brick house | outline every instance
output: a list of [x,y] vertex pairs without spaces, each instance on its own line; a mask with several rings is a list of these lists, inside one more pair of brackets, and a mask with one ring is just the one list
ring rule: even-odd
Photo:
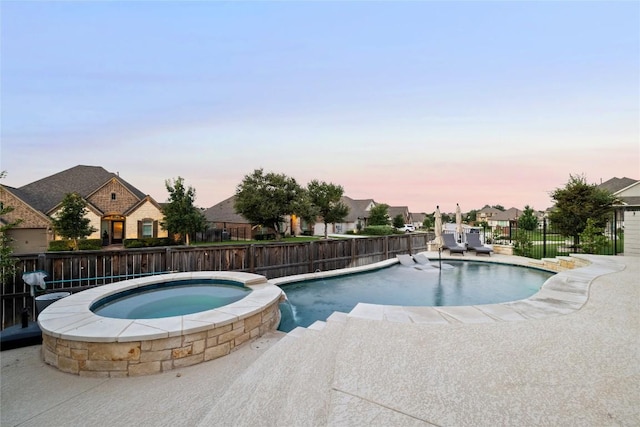
[[87,238],[97,239],[107,236],[105,244],[120,244],[125,239],[152,237],[167,237],[167,232],[160,227],[159,223],[163,218],[161,207],[155,200],[124,180],[117,174],[109,172],[102,167],[79,165],[18,188],[0,185],[0,203],[6,206],[10,206],[15,209],[0,220],[7,223],[20,219],[23,221],[15,228],[9,230],[8,234],[13,240],[14,253],[34,253],[46,251],[51,240],[60,239],[53,231],[51,219],[61,207],[61,203],[67,193],[78,193],[87,203],[87,215],[96,231]]

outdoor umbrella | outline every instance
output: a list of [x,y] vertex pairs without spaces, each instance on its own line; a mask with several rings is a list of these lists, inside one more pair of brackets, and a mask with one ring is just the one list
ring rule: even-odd
[[456,232],[458,233],[458,237],[459,241],[462,241],[462,235],[463,231],[462,226],[462,217],[461,210],[459,204],[457,204],[456,209]]
[[439,248],[443,246],[442,229],[442,217],[438,205],[434,215],[435,219],[434,231],[435,233],[435,242],[438,246]]
[[434,227],[435,235],[435,242],[438,248],[439,262],[440,274],[442,270],[441,249],[443,245],[442,228],[442,218],[438,205],[434,215],[435,219],[435,223]]

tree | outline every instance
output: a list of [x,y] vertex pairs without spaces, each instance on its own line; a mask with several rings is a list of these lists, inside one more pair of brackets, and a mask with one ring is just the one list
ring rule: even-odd
[[389,218],[388,211],[389,205],[385,204],[377,204],[370,209],[369,217],[369,221],[368,225],[373,225],[371,226],[380,225],[389,225]]
[[200,209],[194,206],[196,190],[190,186],[185,188],[183,177],[179,177],[172,182],[169,180],[165,180],[165,184],[166,188],[169,193],[169,203],[163,207],[163,213],[164,217],[161,223],[162,228],[167,230],[170,236],[179,236],[180,240],[185,239],[185,244],[190,245],[190,234],[205,230],[207,225],[206,219]]
[[478,210],[472,209],[472,210],[463,215],[463,221],[467,223],[472,223],[476,221]]
[[403,215],[399,214],[393,218],[392,225],[397,229],[402,228],[404,225],[404,219]]
[[498,205],[491,206],[493,207],[493,208],[503,212],[507,209],[504,208],[504,206],[498,204]]
[[73,249],[78,250],[78,240],[85,238],[97,230],[91,224],[91,220],[85,216],[88,212],[86,201],[77,193],[67,193],[62,201],[60,210],[52,217],[52,225],[55,232],[60,236],[73,242]]
[[518,219],[518,228],[529,231],[535,231],[538,227],[538,219],[536,215],[534,210],[528,205],[526,205],[523,213]]
[[531,257],[533,249],[533,243],[529,237],[527,233],[522,230],[518,230],[515,237],[514,244],[515,242],[514,249],[515,255],[527,257]]
[[297,216],[303,221],[307,224],[307,227],[313,227],[315,224],[319,215],[319,212],[317,206],[313,205],[310,199],[309,193],[303,189],[298,198],[293,209]]
[[558,229],[562,234],[573,238],[575,249],[580,245],[580,235],[585,229],[589,218],[593,219],[595,227],[605,227],[608,215],[617,199],[609,192],[599,188],[593,184],[587,184],[585,176],[571,176],[565,188],[558,188],[551,193],[551,197],[556,203],[549,215],[550,223]]
[[596,226],[595,222],[592,218],[588,218],[586,226],[582,233],[580,233],[581,246],[583,253],[594,254],[599,253],[607,244],[607,239],[604,233],[604,228]]
[[271,172],[265,174],[263,169],[256,169],[253,173],[244,177],[242,182],[237,187],[235,197],[235,210],[255,225],[271,226],[275,231],[277,239],[280,239],[280,225],[284,220],[284,216],[294,214],[301,205],[301,201],[304,196],[304,190],[294,179],[282,174],[278,174]]
[[433,227],[435,224],[434,214],[430,213],[432,214],[426,214],[424,219],[423,222],[423,228],[427,230]]
[[[15,209],[11,206],[6,206],[2,203],[0,203],[0,283],[7,283],[8,279],[14,276],[16,271],[16,266],[17,258],[12,257],[13,251],[11,244],[13,240],[8,234],[8,231],[18,225],[23,220],[19,219],[13,221],[7,220],[4,217]],[[6,171],[2,171],[0,174],[0,180],[6,176]],[[0,185],[0,192],[6,191]]]
[[327,224],[332,223],[340,222],[349,214],[349,208],[341,200],[344,191],[342,186],[324,182],[325,181],[312,180],[307,186],[307,191],[310,202],[316,209],[318,216],[322,217],[324,225],[324,239],[328,238]]

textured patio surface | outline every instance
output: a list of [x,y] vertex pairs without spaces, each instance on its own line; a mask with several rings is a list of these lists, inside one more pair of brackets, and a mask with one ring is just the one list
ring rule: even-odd
[[[640,426],[640,257],[589,257],[593,265],[561,274],[566,289],[554,288],[530,302],[489,309],[485,307],[420,312],[399,307],[359,307],[349,315],[337,313],[326,321],[286,334],[274,333],[242,347],[228,356],[177,371],[142,377],[102,379],[83,378],[59,372],[41,362],[38,346],[1,352],[1,426],[173,425],[230,426],[494,426],[498,425],[529,426]],[[585,303],[578,285],[586,283]]]

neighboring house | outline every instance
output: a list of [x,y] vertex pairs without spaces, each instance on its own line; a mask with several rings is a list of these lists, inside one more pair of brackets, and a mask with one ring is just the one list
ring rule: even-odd
[[412,224],[416,227],[414,228],[419,229],[423,227],[424,221],[427,216],[426,213],[410,213],[412,220]]
[[51,240],[60,239],[53,231],[51,218],[57,213],[65,196],[70,193],[78,193],[87,203],[87,215],[96,231],[87,238],[100,240],[106,232],[107,238],[104,244],[120,244],[125,239],[152,237],[167,237],[167,232],[158,225],[163,218],[160,206],[155,200],[124,180],[119,175],[106,171],[103,167],[79,165],[18,188],[0,185],[0,203],[15,208],[1,220],[7,223],[21,218],[22,222],[16,227],[8,231],[8,235],[13,239],[13,253],[33,253],[46,251]]
[[516,222],[523,212],[524,211],[516,208],[511,208],[504,211],[496,210],[496,212],[492,212],[490,216],[487,216],[485,220],[488,224],[491,229],[498,228],[504,229],[509,227],[512,222]]
[[[247,219],[242,215],[236,212],[235,207],[235,195],[234,195],[206,209],[204,213],[209,229],[208,232],[215,235],[219,232],[234,239],[251,239],[261,234],[274,234],[275,230],[269,226],[255,226]],[[284,215],[284,222],[280,224],[280,232],[286,235],[291,234],[298,235],[302,233],[300,226],[300,220],[294,215]]]
[[598,187],[606,190],[610,192],[620,200],[620,209],[616,210],[616,228],[624,229],[624,247],[623,251],[626,256],[640,256],[640,181],[625,177],[623,178],[613,178],[600,184]]
[[[631,187],[635,186],[640,181],[633,179],[625,177],[621,178],[614,177],[598,185],[598,188],[606,190],[617,196],[619,192],[624,192]],[[626,194],[627,197],[632,197],[632,194]],[[625,197],[623,194],[622,197]],[[638,194],[635,195],[638,196]]]
[[[620,200],[620,206],[636,205],[640,204],[640,181],[626,177],[622,178],[614,177],[598,185],[598,188],[606,190],[613,194],[617,198]],[[616,221],[620,223],[623,219],[623,214],[624,210],[621,209],[616,212]]]
[[490,207],[486,207],[482,209],[478,211],[477,211],[475,219],[476,223],[485,222],[489,223],[489,219],[490,221],[494,216],[502,213],[503,212],[498,209]]
[[[636,206],[640,204],[640,181],[627,178],[623,178],[619,180],[617,178],[613,178],[613,180],[618,180],[619,188],[610,191],[621,201],[621,205],[625,206],[629,206],[633,205]],[[611,181],[610,179],[607,183]]]
[[252,238],[252,224],[244,217],[241,214],[237,213],[234,206],[235,202],[235,195],[228,198],[209,208],[204,211],[204,215],[207,221],[209,228],[215,230],[221,230],[221,232],[226,233],[233,229],[238,230],[237,235],[244,235],[248,238]]
[[407,206],[390,206],[388,209],[388,213],[391,223],[393,223],[394,218],[400,214],[403,218],[404,224],[412,224],[413,220]]
[[[225,232],[235,229],[245,229],[246,235],[254,237],[262,231],[270,232],[271,228],[262,230],[258,227],[253,227],[251,223],[244,217],[235,211],[235,196],[232,196],[205,210],[204,214],[206,218],[210,228],[223,230]],[[366,226],[369,214],[368,213],[371,207],[375,206],[375,202],[371,199],[361,200],[355,200],[343,195],[341,201],[349,207],[349,213],[343,222],[334,224],[327,224],[329,234],[341,234],[357,228],[357,224],[360,223],[362,227]],[[287,215],[284,222],[281,226],[281,231],[285,234],[290,234],[299,235],[303,233],[307,230],[314,235],[324,235],[324,223],[320,222],[313,224],[304,224],[302,220],[294,215],[289,216]],[[242,231],[237,232],[242,235]]]
[[[373,199],[363,199],[357,200],[346,196],[342,196],[341,200],[349,209],[349,213],[341,223],[331,224],[327,224],[328,234],[343,234],[352,230],[357,230],[359,223],[362,228],[367,227],[369,216],[369,212],[372,207],[376,205]],[[318,221],[313,228],[313,235],[324,235],[324,223]]]

